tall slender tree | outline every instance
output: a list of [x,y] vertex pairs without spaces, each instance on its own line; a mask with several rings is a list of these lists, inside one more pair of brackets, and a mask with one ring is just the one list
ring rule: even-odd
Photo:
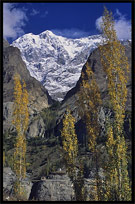
[[81,161],[79,163],[79,168],[77,168],[78,159],[78,141],[77,136],[75,132],[75,119],[72,115],[70,110],[67,108],[66,112],[64,116],[63,123],[63,128],[61,132],[63,148],[65,152],[65,157],[66,165],[69,176],[71,179],[73,183],[75,194],[76,200],[79,201],[83,201],[84,199],[83,194],[84,196],[84,178],[83,165]]
[[82,73],[82,80],[79,93],[78,94],[79,98],[78,102],[79,106],[79,111],[81,116],[84,117],[85,122],[88,136],[88,140],[87,140],[89,148],[92,152],[95,151],[96,144],[96,140],[99,134],[99,130],[98,115],[100,107],[102,103],[102,101],[100,95],[99,87],[98,86],[93,72],[87,61],[86,65],[86,69],[85,73]]
[[61,134],[62,138],[63,148],[65,152],[65,158],[67,165],[68,172],[71,177],[73,177],[73,180],[75,180],[75,176],[76,174],[75,172],[77,155],[78,153],[78,143],[77,136],[75,132],[75,118],[71,115],[71,111],[68,109],[67,108],[66,113],[64,116],[63,123],[63,128]]
[[14,77],[14,104],[13,119],[12,123],[13,123],[16,129],[17,134],[16,141],[14,145],[15,148],[14,153],[14,170],[18,178],[15,186],[15,190],[16,194],[20,196],[22,193],[23,195],[23,189],[21,185],[21,182],[24,177],[25,179],[26,173],[26,135],[25,135],[28,125],[29,118],[28,107],[28,94],[26,89],[26,85],[24,81],[23,80],[23,85],[21,85],[20,76],[20,75],[16,73]]
[[[120,42],[117,38],[116,32],[114,28],[114,22],[112,14],[105,7],[104,12],[102,19],[103,21],[101,26],[103,33],[105,39],[104,46],[99,46],[100,52],[100,57],[102,66],[107,76],[108,92],[113,112],[114,112],[114,120],[113,127],[109,128],[110,134],[107,138],[108,140],[106,144],[108,151],[108,153],[111,157],[111,150],[115,156],[112,161],[112,165],[114,165],[113,171],[109,172],[113,180],[108,185],[113,185],[113,188],[115,187],[115,197],[107,197],[111,200],[119,200],[117,201],[126,200],[131,200],[131,191],[129,183],[129,179],[127,167],[126,145],[124,135],[123,127],[125,115],[125,105],[127,98],[127,88],[126,86],[129,74],[129,67],[128,60],[125,54],[125,48]],[[116,185],[112,184],[116,181],[115,180],[118,176]],[[113,146],[110,141],[114,142]],[[108,165],[108,169],[110,168]],[[110,165],[110,163],[107,164]]]
[[112,126],[109,120],[110,119],[107,119],[106,124],[107,133],[106,150],[107,148],[108,158],[106,162],[105,160],[105,164],[104,168],[106,173],[105,186],[105,192],[103,199],[107,201],[112,200],[116,200],[116,195],[118,191],[118,176],[116,167],[115,158],[115,144],[116,142],[114,138],[114,135]]
[[98,138],[100,133],[100,129],[98,119],[99,110],[101,106],[102,102],[100,95],[100,93],[94,74],[91,68],[87,62],[86,64],[86,69],[85,73],[82,73],[82,80],[80,88],[80,91],[78,95],[79,97],[79,102],[78,100],[79,105],[80,113],[83,117],[84,115],[84,120],[86,125],[86,129],[88,138],[87,137],[88,146],[89,150],[93,153],[94,161],[95,159],[96,175],[96,184],[95,188],[97,192],[97,196],[95,193],[95,200],[100,200],[100,194],[99,177],[98,158],[99,152],[98,154],[97,143],[97,138]]

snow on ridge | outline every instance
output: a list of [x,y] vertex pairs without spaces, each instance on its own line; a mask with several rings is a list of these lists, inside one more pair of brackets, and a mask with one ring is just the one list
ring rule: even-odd
[[97,47],[98,45],[102,43],[102,38],[100,35],[96,35],[77,39],[66,38],[55,34],[51,31],[47,30],[37,35],[31,34],[33,33],[26,34],[16,40],[11,45],[17,47],[21,50],[22,57],[26,64],[27,68],[32,76],[42,83],[48,91],[50,95],[51,95],[53,99],[61,101],[69,90],[75,86],[80,76],[82,68],[86,61],[91,51]]

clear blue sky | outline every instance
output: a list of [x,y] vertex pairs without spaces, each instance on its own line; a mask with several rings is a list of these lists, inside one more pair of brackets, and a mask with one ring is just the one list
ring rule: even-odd
[[51,3],[16,3],[18,4],[10,3],[11,4],[4,3],[4,18],[3,16],[4,24],[4,37],[10,42],[11,42],[18,37],[24,34],[29,33],[38,34],[46,30],[51,30],[58,34],[58,33],[62,35],[67,37],[76,38],[95,34],[99,33],[98,25],[96,24],[97,20],[102,16],[103,12],[105,6],[113,12],[117,25],[118,31],[122,32],[121,28],[123,25],[123,32],[125,32],[122,36],[127,35],[124,30],[130,29],[131,25],[131,3],[63,3],[55,3],[49,2]]

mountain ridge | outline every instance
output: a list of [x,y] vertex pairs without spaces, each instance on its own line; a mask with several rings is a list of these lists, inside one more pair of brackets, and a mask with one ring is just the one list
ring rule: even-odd
[[24,35],[13,42],[11,46],[17,47],[20,49],[23,61],[26,63],[27,68],[32,76],[42,83],[49,93],[52,98],[59,101],[62,101],[67,92],[75,86],[80,77],[82,68],[86,61],[89,55],[98,45],[102,43],[102,35],[95,35],[77,39],[66,38],[55,34],[48,30],[47,30],[37,35],[30,33]]

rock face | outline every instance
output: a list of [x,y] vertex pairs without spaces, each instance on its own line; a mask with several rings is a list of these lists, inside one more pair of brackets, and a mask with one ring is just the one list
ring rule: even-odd
[[[32,183],[29,179],[28,176],[22,181],[22,186],[24,187],[25,191],[26,200],[32,200],[32,199],[40,201],[75,201],[75,195],[74,191],[73,184],[67,174],[50,174],[48,179],[42,178],[42,180],[37,182],[33,184]],[[6,167],[3,172],[3,190],[5,194],[6,192],[6,196],[12,197],[14,195],[13,186],[16,180],[16,176],[11,169],[12,168]],[[92,201],[95,195],[95,190],[94,186],[96,186],[95,175],[95,169],[92,170],[94,171],[90,171],[89,178],[85,178],[84,181],[84,192],[86,196],[86,198],[85,196],[86,201]],[[104,175],[101,169],[100,170],[99,175],[103,180],[104,176]]]
[[39,113],[43,108],[47,108],[52,102],[51,98],[45,88],[34,78],[30,76],[29,72],[26,67],[26,66],[21,57],[21,53],[20,53],[19,49],[11,46],[9,46],[8,42],[4,40],[3,47],[3,96],[4,108],[3,112],[4,118],[4,131],[12,127],[11,122],[11,121],[13,102],[13,91],[14,87],[13,76],[17,71],[20,75],[22,80],[24,79],[26,83],[27,89],[29,96],[29,113],[31,117],[35,114]]
[[[95,75],[95,78],[100,90],[101,94],[101,96],[104,102],[106,100],[108,96],[107,91],[107,80],[106,75],[104,71],[100,62],[100,55],[99,50],[97,47],[89,56],[87,61]],[[127,110],[131,110],[131,86],[132,88],[131,79],[131,44],[132,43],[128,42],[124,44],[125,48],[126,56],[128,57],[129,67],[130,72],[129,73],[129,79],[127,83],[128,93],[126,107]],[[79,90],[81,81],[83,81],[82,80],[81,76],[75,87],[68,92],[65,97],[63,103],[62,101],[63,106],[65,103],[70,103],[69,101],[75,100],[71,98],[74,98]],[[85,73],[86,67],[84,64],[82,71],[83,72]]]
[[12,120],[13,108],[13,104],[15,103],[11,102],[6,102],[4,103],[3,104],[3,130],[4,132],[8,130],[11,132],[15,129],[14,128],[11,124],[12,124]]
[[50,174],[51,179],[47,179],[43,181],[40,181],[34,184],[31,192],[30,199],[30,200],[34,198],[34,199],[42,201],[70,201],[74,199],[74,192],[72,183],[68,176],[66,174],[64,175],[55,175],[51,176]]
[[[3,170],[3,192],[7,194],[5,195],[7,195],[12,197],[14,194],[13,186],[16,180],[16,176],[13,171],[12,171],[10,167],[5,167]],[[25,192],[25,196],[26,200],[28,200],[30,195],[32,186],[32,182],[30,181],[28,177],[27,176],[24,180],[23,178],[22,185],[24,188]]]
[[[65,112],[67,107],[69,107],[71,110],[73,116],[75,117],[76,121],[76,132],[78,135],[80,139],[85,132],[85,128],[78,113],[78,109],[77,98],[78,100],[77,94],[80,88],[81,80],[82,82],[82,78],[80,75],[80,78],[77,83],[75,87],[68,92],[65,97],[61,104],[60,108],[58,112],[57,119],[57,125],[55,131],[56,131],[56,135],[60,135],[60,130],[62,126],[62,122],[63,116]],[[100,56],[99,49],[95,49],[90,55],[87,61],[90,66],[92,69],[95,75],[95,78],[100,90],[101,96],[103,102],[103,106],[101,109],[101,113],[99,114],[99,118],[101,124],[102,127],[105,119],[105,114],[111,114],[104,107],[106,104],[109,98],[108,96],[107,85],[107,80],[106,75],[101,65],[100,60]],[[132,43],[128,42],[124,44],[126,53],[127,58],[128,57],[130,73],[129,71],[129,79],[127,83],[128,94],[127,96],[126,109],[127,111],[131,111],[131,95],[132,91],[131,90],[132,86],[131,77],[131,44]],[[82,73],[85,73],[86,67],[84,64],[82,71]],[[100,119],[101,117],[102,119],[101,121]]]
[[[90,55],[87,61],[90,66],[92,69],[95,75],[95,78],[100,90],[102,101],[103,99],[103,104],[108,99],[107,88],[107,80],[106,75],[104,71],[100,62],[100,56],[99,49],[95,49]],[[76,115],[76,120],[77,118],[77,110],[76,112],[77,105],[76,100],[77,102],[77,94],[80,88],[80,86],[82,79],[80,75],[80,78],[75,87],[68,92],[65,97],[60,109],[60,114],[62,117],[62,113],[66,110],[64,109],[68,106],[72,109],[70,110],[74,110],[74,114]],[[129,79],[127,84],[128,92],[126,106],[126,110],[130,110],[131,112],[131,90],[132,86],[131,81],[131,44],[130,42],[124,45],[125,46],[126,56],[128,57],[130,73],[129,71]],[[83,72],[85,73],[86,67],[84,64],[82,71]]]
[[28,200],[30,196],[31,190],[33,185],[34,184],[30,181],[31,180],[26,177],[22,182],[22,186],[24,187],[25,192],[25,196],[26,200]]
[[16,179],[16,177],[14,173],[13,172],[10,167],[7,167],[3,169],[3,190],[7,192],[5,193],[11,194],[13,189],[13,185]]
[[[47,179],[37,182],[33,185],[29,200],[36,199],[34,200],[45,201],[75,201],[75,194],[73,186],[73,184],[67,174],[62,175],[58,174],[54,175],[49,175],[49,179]],[[93,201],[96,193],[95,189],[96,183],[96,179],[95,181],[96,174],[95,176],[96,169],[95,171],[94,167],[92,171],[90,171],[89,178],[84,178],[84,192],[86,201]],[[104,176],[103,171],[100,167],[99,174],[99,179],[100,177],[103,181]]]
[[45,132],[46,128],[46,124],[44,122],[42,118],[39,119],[33,120],[32,120],[29,125],[27,132],[27,137],[44,137]]
[[10,45],[7,40],[3,39],[3,47],[5,48],[10,46]]

